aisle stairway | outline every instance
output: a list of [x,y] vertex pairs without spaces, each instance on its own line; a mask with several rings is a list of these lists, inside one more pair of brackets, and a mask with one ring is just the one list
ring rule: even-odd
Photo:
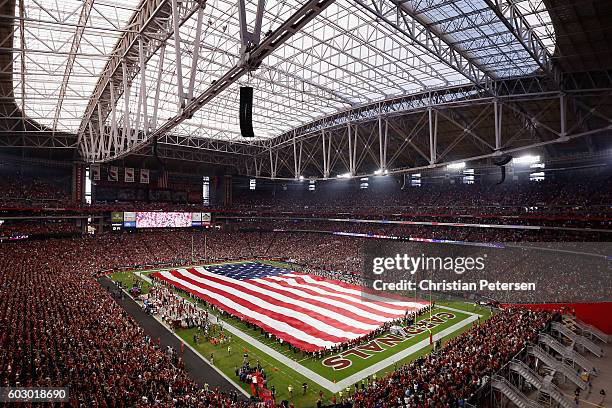
[[522,361],[518,360],[512,360],[510,363],[510,370],[518,374],[526,381],[539,391],[539,400],[548,402],[550,400],[555,401],[560,407],[567,408],[573,408],[573,404],[571,400],[569,400],[557,386],[552,383],[552,377],[548,375],[548,378],[543,379]]
[[572,366],[581,368],[583,370],[592,375],[596,375],[596,371],[591,363],[584,357],[575,351],[570,347],[564,345],[550,335],[541,333],[538,338],[539,343],[553,350],[562,356],[565,361],[569,361]]
[[560,373],[567,379],[583,390],[586,390],[587,384],[578,374],[574,368],[558,360],[540,347],[536,345],[536,346],[527,346],[527,352],[537,359],[554,373]]
[[543,407],[536,402],[531,400],[525,395],[506,379],[498,375],[492,377],[491,383],[493,388],[501,392],[510,401],[516,406],[520,408],[538,408]]
[[569,328],[563,324],[558,322],[552,322],[552,330],[569,339],[578,345],[589,351],[598,357],[602,357],[604,353],[602,348],[598,345],[592,341],[587,338],[576,333]]

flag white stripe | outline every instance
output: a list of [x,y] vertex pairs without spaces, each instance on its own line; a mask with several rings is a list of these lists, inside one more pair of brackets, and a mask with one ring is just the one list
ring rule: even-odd
[[[307,280],[305,275],[292,275],[286,274],[280,278],[294,286],[298,286],[314,290],[323,295],[340,297],[344,299],[359,303],[370,308],[386,313],[402,316],[409,310],[419,309],[423,307],[423,304],[416,302],[404,302],[384,297],[385,301],[375,300],[367,298],[371,300],[366,300],[365,292],[361,292],[357,295],[343,293],[339,293],[329,286],[321,287],[321,285],[317,285],[320,281],[312,279],[309,275]],[[304,279],[306,283],[298,282],[296,279],[289,276],[300,277]],[[388,304],[393,304],[393,308],[387,307]],[[401,311],[398,307],[402,307]]]

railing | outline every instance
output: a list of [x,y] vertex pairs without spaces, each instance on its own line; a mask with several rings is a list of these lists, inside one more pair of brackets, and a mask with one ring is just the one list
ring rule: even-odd
[[576,326],[583,334],[585,333],[589,334],[592,338],[594,337],[605,343],[608,343],[610,337],[597,328],[589,324],[583,322],[575,318],[574,322]]
[[587,388],[587,384],[576,372],[573,368],[558,360],[554,357],[538,346],[528,346],[527,352],[536,358],[549,368],[563,375],[567,379],[574,383],[578,387],[584,390]]
[[553,322],[552,327],[553,330],[556,331],[592,353],[598,357],[603,357],[604,353],[603,349],[592,341],[583,336],[577,334],[567,327],[561,323]]
[[539,343],[543,344],[549,347],[562,356],[564,360],[568,360],[572,362],[572,365],[579,367],[588,373],[592,375],[596,375],[596,371],[592,364],[585,358],[570,348],[560,343],[554,338],[547,334],[541,333],[538,338]]

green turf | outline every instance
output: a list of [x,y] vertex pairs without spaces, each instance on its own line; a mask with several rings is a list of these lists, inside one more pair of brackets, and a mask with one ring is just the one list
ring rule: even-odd
[[[250,365],[257,365],[258,361],[266,371],[268,379],[268,386],[275,385],[277,392],[277,400],[287,399],[294,403],[296,407],[315,407],[320,389],[325,394],[324,403],[330,401],[332,393],[257,348],[243,339],[230,334],[231,339],[222,344],[215,345],[202,339],[199,344],[195,344],[193,337],[196,332],[195,329],[177,329],[177,334],[193,347],[205,358],[209,359],[213,354],[215,366],[249,393],[249,384],[240,383],[234,368],[242,366],[243,350],[248,350]],[[429,336],[429,333],[422,333],[406,341],[364,360],[354,357],[349,357],[354,363],[342,372],[336,372],[320,363],[324,359],[306,358],[300,353],[293,353],[286,345],[282,346],[260,334],[260,330],[251,328],[238,319],[224,316],[225,324],[230,324],[236,328],[286,356],[298,362],[305,367],[331,380],[340,380],[404,349]],[[487,309],[463,302],[437,302],[437,305],[443,305],[468,312],[482,314],[482,320],[489,318],[491,314]],[[141,280],[141,286],[146,294],[150,285],[130,272],[122,272],[111,275],[112,279],[123,282],[128,290],[136,280]],[[452,311],[456,318],[434,328],[435,333],[468,317],[468,315]],[[398,366],[431,352],[431,345],[412,354],[395,365]],[[444,338],[443,342],[469,329],[472,325],[468,325]],[[177,290],[180,295],[204,307],[204,303],[191,297],[184,292]],[[396,367],[390,366],[376,373],[379,379]],[[305,381],[309,385],[307,393],[302,396],[302,385]],[[288,389],[289,384],[293,386],[293,398],[289,398]],[[287,263],[267,262],[282,267],[288,267]],[[433,313],[446,310],[435,308]],[[151,271],[140,272],[146,275],[155,271]],[[419,319],[429,318],[429,313]],[[227,349],[229,345],[232,350],[230,355]]]
[[124,288],[129,291],[133,287],[135,283],[139,283],[143,294],[147,294],[151,285],[145,280],[139,277],[133,272],[117,272],[110,275],[111,280],[122,283]]
[[[266,372],[269,389],[273,384],[276,389],[277,400],[288,399],[297,407],[311,407],[316,405],[319,390],[323,390],[327,399],[331,398],[331,393],[300,374],[271,357],[242,339],[230,334],[230,339],[223,343],[215,345],[202,339],[199,344],[195,344],[193,337],[198,329],[178,329],[177,334],[198,351],[204,357],[210,361],[212,353],[214,365],[243,388],[246,392],[250,392],[250,386],[246,383],[242,383],[235,374],[235,369],[243,364],[243,354],[246,349],[251,366],[257,366],[258,361]],[[303,382],[309,385],[306,395],[302,395],[302,386]],[[290,384],[293,388],[293,398],[289,397],[288,388]],[[228,353],[228,346],[231,346],[231,354]]]

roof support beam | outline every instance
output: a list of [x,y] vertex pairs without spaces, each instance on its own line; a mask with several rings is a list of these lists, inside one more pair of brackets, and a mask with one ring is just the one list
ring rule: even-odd
[[185,95],[183,89],[182,62],[181,53],[180,30],[180,18],[177,0],[171,0],[172,7],[173,31],[175,55],[176,63],[175,61],[176,73],[176,77],[178,89],[178,94],[179,110],[183,109],[185,102]]
[[198,11],[197,17],[196,30],[192,55],[192,62],[191,67],[190,78],[188,86],[187,96],[187,100],[190,101],[193,99],[193,95],[196,75],[197,71],[197,65],[199,58],[199,54],[201,38],[202,28],[202,24],[204,9],[200,8]]
[[242,46],[241,52],[244,56],[251,49],[259,45],[261,37],[261,30],[263,17],[263,13],[265,5],[265,0],[258,0],[254,26],[250,32],[247,22],[246,0],[238,0],[238,8],[240,31],[240,35]]
[[[134,137],[128,145],[121,144],[119,148],[96,160],[105,161],[119,158],[143,146],[152,139],[165,135],[208,103],[247,72],[258,68],[262,61],[286,41],[310,22],[335,0],[310,0],[253,48],[249,51],[247,60],[232,67],[208,88],[191,100],[183,100],[177,114],[166,121],[150,133],[139,137],[138,129],[134,130]],[[149,59],[174,32],[177,52],[177,70],[179,99],[186,97],[182,85],[182,74],[180,66],[180,42],[177,38],[178,31],[177,27],[194,13],[198,7],[188,7],[196,1],[199,5],[202,0],[184,0],[179,4],[178,0],[151,0],[156,9],[149,12],[154,20],[157,15],[167,28],[171,19],[171,27],[164,41],[146,47],[147,54],[145,61]],[[107,88],[108,81],[115,71],[113,64],[121,63],[122,67],[121,73],[123,89],[117,91],[115,97],[119,98],[120,94],[130,88],[130,84],[140,68],[138,53],[131,59],[127,57],[132,45],[137,43],[138,35],[144,35],[149,39],[145,32],[151,21],[143,21],[137,28],[138,34],[131,38],[121,40],[119,48],[122,57],[117,59],[111,58],[104,75],[100,80],[93,97],[90,101],[90,106],[94,106],[98,103],[103,103],[103,115],[111,111],[103,95]],[[133,126],[129,126],[129,108],[124,115],[124,139]],[[97,120],[97,115],[90,115],[89,106],[81,125]],[[167,8],[168,1],[172,2],[170,9]],[[85,157],[89,161],[93,161],[94,157]],[[141,17],[137,16],[132,19],[140,21]],[[259,30],[256,23],[254,34]],[[135,60],[137,65],[127,63]],[[264,13],[262,8],[258,14]]]
[[[205,6],[205,0],[147,0],[142,2],[141,6],[128,23],[129,30],[125,31],[112,52],[91,96],[80,125],[78,133],[79,138],[87,134],[87,127],[92,122],[97,129],[98,116],[96,112],[98,103],[102,106],[102,120],[106,121],[112,110],[110,94],[110,84],[112,78],[116,84],[114,103],[118,102],[124,93],[129,88],[141,69],[140,45],[142,41],[145,64],[158,53],[179,29],[186,22],[201,8]],[[120,135],[120,143],[115,144],[113,151],[97,160],[104,161],[132,149],[139,140],[138,130],[129,132],[124,128],[124,133]],[[177,52],[177,67],[180,60],[180,52]],[[85,160],[91,161],[94,159],[85,155]],[[129,139],[133,139],[131,143],[127,143]],[[184,97],[184,91],[179,95]]]
[[25,17],[25,11],[24,0],[19,0],[19,14],[20,18],[19,21],[20,43],[21,50],[20,51],[21,78],[21,112],[25,115],[25,104],[26,96],[25,92],[26,70],[25,53],[26,49],[25,36],[25,27],[24,23]]
[[514,1],[505,0],[484,0],[488,7],[492,9],[517,40],[529,54],[534,61],[539,65],[543,72],[552,77],[556,83],[560,83],[561,79],[559,70],[553,62],[552,57],[545,46],[520,11]]
[[379,20],[390,26],[435,57],[440,61],[461,74],[471,82],[476,85],[489,90],[492,82],[496,79],[493,74],[481,67],[475,59],[428,26],[427,22],[413,9],[406,2],[398,0],[353,0],[360,6],[371,13]]
[[94,0],[85,0],[82,6],[78,24],[76,28],[71,47],[70,53],[67,60],[58,100],[53,125],[53,129],[56,129],[68,85],[74,64],[75,59],[79,50],[82,37],[90,15],[91,10],[93,6]]

